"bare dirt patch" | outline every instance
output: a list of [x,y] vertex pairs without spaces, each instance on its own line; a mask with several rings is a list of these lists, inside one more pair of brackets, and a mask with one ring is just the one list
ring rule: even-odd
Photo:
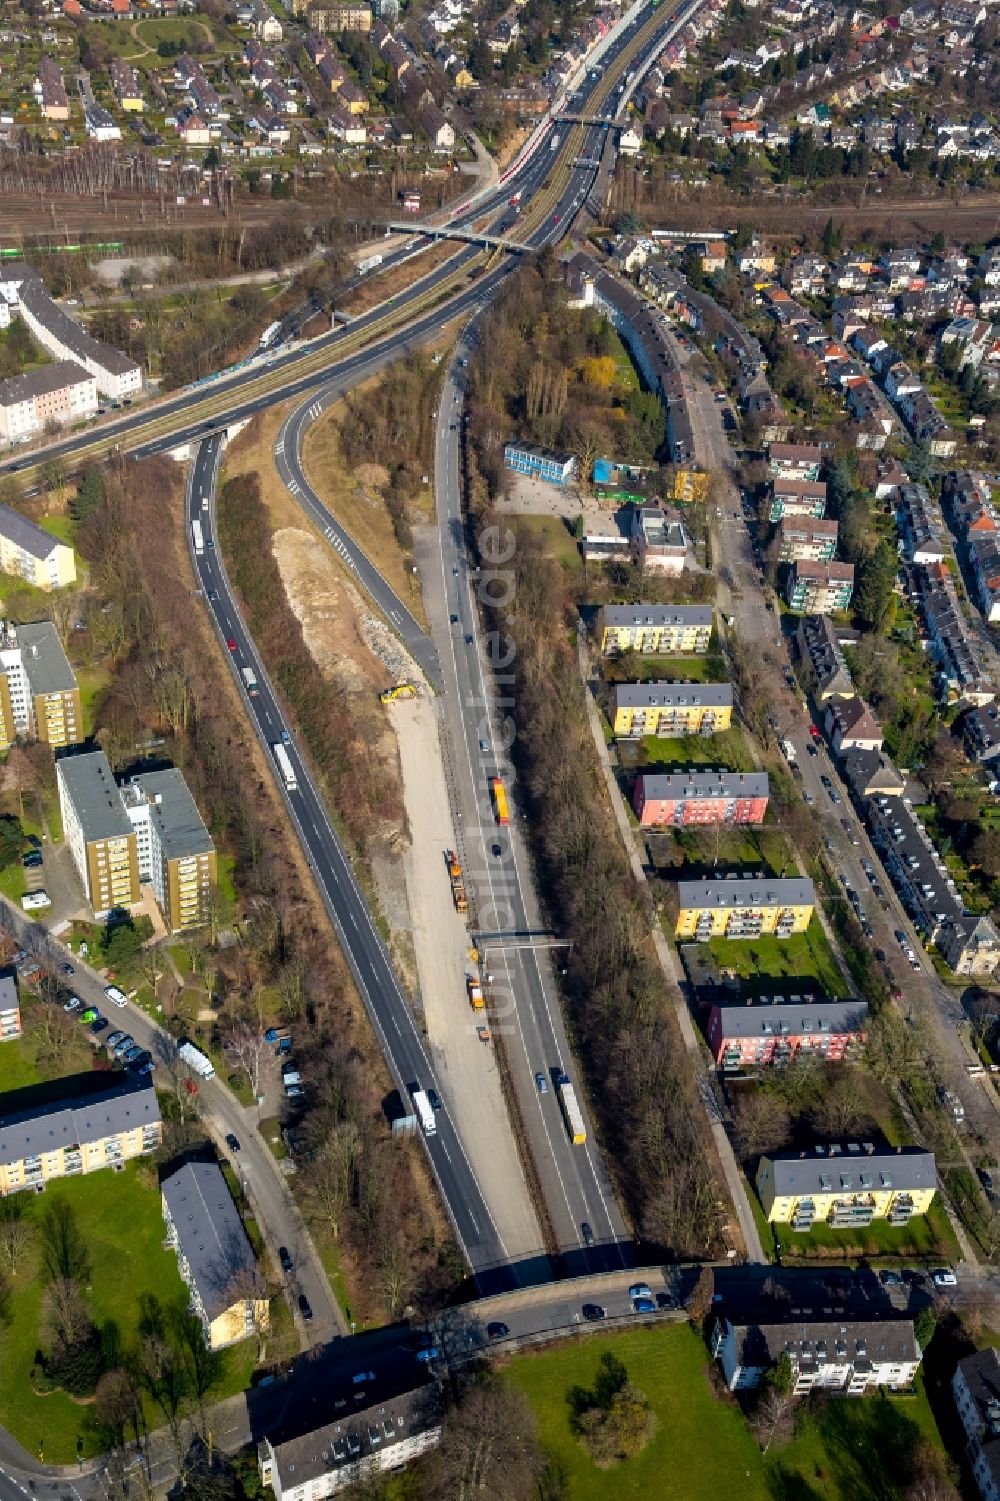
[[[409,289],[415,280],[422,278],[458,254],[455,243],[441,240],[413,258],[387,272],[378,274],[363,283],[338,305],[338,309],[355,316]],[[375,242],[366,249],[366,254],[378,253],[382,242]],[[391,247],[391,242],[386,242],[387,248]]]

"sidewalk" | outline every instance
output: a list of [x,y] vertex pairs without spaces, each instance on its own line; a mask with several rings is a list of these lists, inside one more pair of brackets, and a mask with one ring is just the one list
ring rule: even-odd
[[[645,886],[647,878],[622,801],[603,734],[599,713],[590,689],[585,630],[581,624],[578,630],[578,661],[586,698],[588,718],[614,814],[637,881]],[[749,1261],[759,1263],[766,1261],[757,1228],[731,1144],[723,1124],[706,1105],[706,1112]],[[683,994],[676,957],[658,924],[653,925],[652,938],[665,983],[703,1103],[706,1096],[701,1086],[707,1071],[701,1046]]]

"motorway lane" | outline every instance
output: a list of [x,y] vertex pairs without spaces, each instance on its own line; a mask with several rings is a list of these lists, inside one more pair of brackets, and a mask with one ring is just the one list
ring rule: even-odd
[[[459,343],[446,374],[439,409],[435,453],[435,486],[441,559],[440,590],[429,580],[426,598],[439,649],[444,685],[442,708],[452,753],[464,871],[480,926],[487,931],[527,933],[541,928],[525,843],[512,797],[512,822],[505,830],[497,827],[489,793],[489,779],[496,774],[511,788],[515,774],[509,757],[510,723],[487,664],[507,656],[499,635],[481,639],[476,598],[483,604],[486,631],[502,631],[502,620],[490,618],[491,579],[470,568],[464,541],[460,463],[460,426],[465,394],[465,364],[475,340],[474,327]],[[574,1071],[548,952],[504,946],[488,953],[483,966],[493,974],[491,1028],[504,1031],[523,1115],[559,1247],[575,1252],[573,1269],[596,1271],[630,1266],[633,1258],[626,1230],[591,1128],[585,1145],[570,1144],[552,1082],[552,1071],[563,1066],[572,1077]],[[541,1096],[534,1078],[540,1071],[549,1083],[549,1092]]]
[[[214,490],[222,439],[217,435],[201,443],[190,475],[188,521],[199,519],[205,534],[205,550],[194,557],[196,570],[221,638],[235,644],[230,656],[233,672],[265,750],[273,762],[273,746],[287,736],[287,752],[298,785],[288,789],[276,768],[275,772],[307,858],[404,1103],[408,1101],[411,1084],[426,1088],[435,1082],[422,1040],[353,871],[303,759],[290,734],[272,686],[235,601],[214,541]],[[436,1115],[437,1133],[423,1139],[462,1250],[481,1287],[499,1291],[512,1284],[505,1251],[455,1126],[446,1110]],[[258,692],[250,697],[240,670],[249,666],[257,678]]]

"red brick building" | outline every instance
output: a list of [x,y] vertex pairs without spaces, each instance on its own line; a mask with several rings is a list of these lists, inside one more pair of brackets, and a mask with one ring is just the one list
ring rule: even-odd
[[836,1061],[844,1058],[850,1048],[866,1039],[868,1004],[859,1000],[828,1001],[794,996],[718,1003],[711,1008],[705,1031],[708,1044],[718,1065],[728,1070],[789,1061],[801,1051],[814,1053],[826,1060]]
[[706,770],[685,770],[664,774],[639,774],[632,801],[641,827],[712,825],[717,824],[759,824],[763,822],[768,804],[769,787],[767,773]]

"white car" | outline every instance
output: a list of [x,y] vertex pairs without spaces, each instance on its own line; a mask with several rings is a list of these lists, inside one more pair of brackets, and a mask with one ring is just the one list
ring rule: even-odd
[[105,987],[104,994],[107,999],[117,1006],[121,1007],[125,1007],[127,1003],[127,996],[116,986],[110,985]]
[[958,1286],[958,1281],[954,1272],[949,1268],[940,1268],[932,1272],[931,1277],[934,1286],[938,1288],[954,1288]]
[[36,910],[51,905],[50,900],[47,894],[44,890],[39,890],[25,895],[21,901],[22,908],[26,911]]

